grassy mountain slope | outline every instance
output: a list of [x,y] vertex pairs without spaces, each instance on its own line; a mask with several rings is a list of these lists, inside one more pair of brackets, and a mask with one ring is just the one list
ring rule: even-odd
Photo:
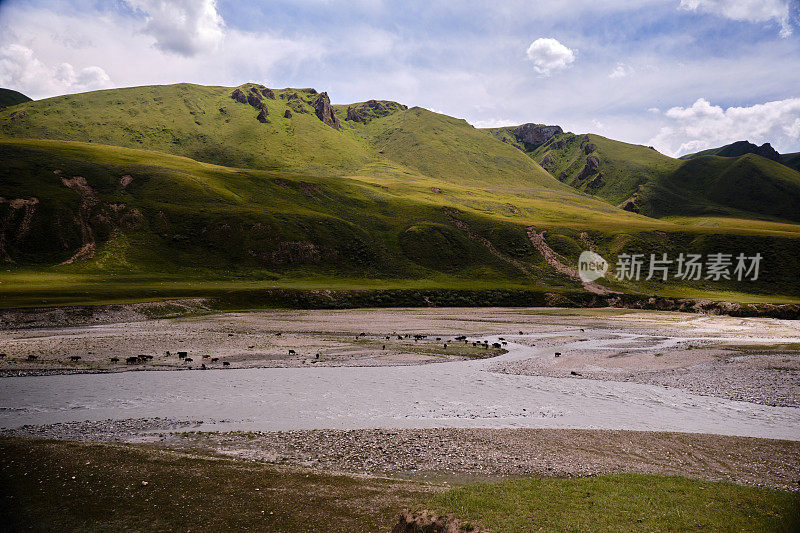
[[[334,177],[298,173],[228,168],[162,153],[75,142],[8,139],[0,141],[0,217],[5,221],[0,236],[0,253],[9,271],[0,275],[0,300],[23,302],[44,291],[48,302],[127,295],[203,295],[212,287],[226,287],[224,293],[267,287],[329,288],[333,287],[524,288],[535,291],[576,291],[581,285],[552,269],[528,238],[527,229],[546,230],[546,243],[573,265],[587,242],[607,257],[624,252],[737,249],[762,251],[777,268],[745,290],[759,294],[782,282],[783,294],[800,293],[795,284],[785,282],[800,266],[800,226],[766,223],[698,226],[649,219],[579,195],[522,196],[455,185],[436,193],[431,188],[442,181],[420,175],[409,181],[402,170]],[[734,283],[654,284],[607,282],[617,290],[651,293],[670,291],[744,290]]]
[[[15,137],[59,139],[156,150],[221,165],[273,169],[303,169],[325,174],[339,173],[359,168],[369,159],[368,148],[350,136],[343,135],[320,121],[309,103],[317,96],[317,91],[288,89],[274,91],[275,99],[261,98],[269,113],[266,124],[257,120],[258,109],[231,99],[232,88],[178,84],[165,86],[150,86],[100,91],[63,96],[22,104],[0,112],[0,133]],[[284,117],[287,108],[293,113],[291,118]],[[241,86],[245,91],[254,84]]]
[[641,211],[660,217],[672,215],[717,216],[744,216],[766,218],[778,218],[800,223],[800,173],[757,155],[748,154],[738,157],[700,156],[686,161],[674,172],[644,185],[636,196],[635,202]]
[[363,134],[380,154],[391,160],[445,183],[454,183],[507,190],[516,189],[542,188],[568,192],[572,192],[518,150],[492,139],[462,120],[415,107],[411,109],[374,120],[363,128]]
[[531,153],[532,157],[545,168],[562,181],[589,194],[593,194],[614,204],[620,204],[634,193],[640,185],[672,171],[678,166],[674,160],[648,147],[621,142],[593,134],[577,135],[566,133],[554,137]]
[[[677,162],[650,150],[594,136],[556,135],[533,157],[462,120],[390,102],[373,101],[325,108],[324,123],[315,107],[321,97],[315,90],[287,89],[273,91],[250,83],[240,87],[244,95],[260,93],[258,106],[230,98],[235,89],[182,84],[94,92],[25,103],[0,113],[0,260],[8,271],[0,274],[0,298],[43,292],[54,299],[53,287],[59,283],[58,297],[106,294],[200,294],[210,286],[232,289],[297,286],[316,289],[343,287],[523,288],[544,293],[583,290],[576,280],[557,270],[530,238],[533,230],[573,269],[581,250],[591,247],[610,259],[623,252],[754,250],[766,254],[772,267],[759,282],[745,287],[732,283],[666,283],[605,281],[612,289],[649,294],[683,291],[736,291],[770,295],[778,285],[786,295],[800,294],[795,274],[800,268],[800,226],[779,221],[755,221],[746,210],[767,203],[766,197],[735,209],[695,210],[689,214],[704,217],[701,225],[693,217],[658,220],[622,210],[560,182],[536,163],[535,157],[560,156],[565,170],[597,158],[600,171],[620,179],[605,184],[605,194],[622,197],[631,189],[642,190],[640,172],[654,173],[647,183],[657,183]],[[706,201],[726,201],[723,182],[695,183],[688,177],[662,189],[677,196],[681,186],[701,198],[694,185],[717,191]],[[793,199],[793,177],[776,180],[774,189]],[[641,196],[666,216],[685,214]]]
[[[675,216],[688,217],[730,217],[756,219],[779,219],[797,222],[799,217],[796,205],[800,195],[798,188],[800,174],[764,157],[750,152],[772,150],[768,145],[760,147],[744,141],[709,151],[722,155],[716,156],[694,154],[678,160],[665,156],[650,148],[621,142],[590,134],[558,133],[536,147],[516,145],[519,149],[524,150],[554,176],[575,188],[631,210],[653,217]],[[491,134],[514,144],[513,128],[489,130]]]
[[772,148],[768,142],[760,146],[746,141],[739,141],[719,147],[705,150],[695,153],[683,155],[679,158],[685,160],[707,155],[714,155],[722,157],[737,157],[748,154],[756,154],[771,160],[780,162],[780,154]]
[[783,154],[781,156],[781,163],[799,172],[800,172],[800,152],[795,153]]
[[31,101],[31,99],[25,95],[17,91],[9,89],[0,88],[0,108],[16,105],[22,103]]

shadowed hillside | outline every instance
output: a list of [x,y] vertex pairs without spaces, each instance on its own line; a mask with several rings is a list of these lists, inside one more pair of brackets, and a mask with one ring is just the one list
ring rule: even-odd
[[12,106],[22,103],[31,101],[31,99],[25,95],[17,91],[9,89],[0,88],[0,108]]

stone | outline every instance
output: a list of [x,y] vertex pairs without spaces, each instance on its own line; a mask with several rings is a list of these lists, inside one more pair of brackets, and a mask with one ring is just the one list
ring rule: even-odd
[[322,122],[335,129],[339,130],[341,127],[339,120],[334,113],[328,96],[326,92],[322,92],[317,97],[312,104],[313,107],[317,116]]
[[232,92],[231,97],[233,99],[238,102],[243,103],[247,103],[248,99],[244,92],[241,89],[237,88]]

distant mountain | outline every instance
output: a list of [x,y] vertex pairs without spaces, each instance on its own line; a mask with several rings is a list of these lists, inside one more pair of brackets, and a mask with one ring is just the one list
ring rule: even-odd
[[755,154],[748,154],[738,157],[700,156],[687,160],[674,171],[643,185],[632,199],[639,211],[656,217],[677,216],[725,216],[755,218],[777,218],[800,223],[800,173],[781,164]]
[[781,163],[795,170],[800,171],[800,151],[795,153],[783,154],[781,156]]
[[709,149],[699,152],[685,155],[680,157],[680,159],[690,159],[701,156],[708,155],[716,155],[722,157],[736,157],[748,154],[756,154],[771,160],[781,162],[781,156],[769,143],[765,143],[760,146],[745,140],[736,142],[716,148]]
[[17,91],[9,89],[0,88],[0,108],[8,107],[22,103],[32,101],[32,99]]
[[626,143],[591,134],[578,135],[570,132],[564,133],[560,127],[526,124],[518,127],[498,128],[484,130],[497,138],[511,144],[524,151],[560,181],[588,194],[595,195],[617,205],[622,203],[638,190],[639,186],[661,175],[674,171],[681,163],[649,147]]
[[[730,216],[750,218],[771,218],[800,221],[800,174],[777,163],[782,157],[767,143],[760,147],[744,141],[679,159],[674,159],[659,153],[651,147],[630,144],[591,134],[578,135],[562,131],[561,127],[528,124],[518,127],[497,128],[486,130],[490,134],[524,151],[559,180],[581,191],[604,199],[625,209],[652,217],[683,216]],[[791,165],[800,162],[797,154],[787,159]]]

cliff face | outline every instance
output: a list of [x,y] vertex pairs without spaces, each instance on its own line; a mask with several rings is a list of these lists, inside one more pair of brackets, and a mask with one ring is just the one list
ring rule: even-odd
[[317,96],[312,105],[315,110],[317,117],[324,123],[333,128],[338,130],[342,128],[339,120],[334,113],[328,96],[326,92],[322,92]]
[[548,126],[544,126],[530,123],[526,123],[511,131],[518,141],[535,147],[544,143],[555,135],[563,133],[562,127],[556,125]]

